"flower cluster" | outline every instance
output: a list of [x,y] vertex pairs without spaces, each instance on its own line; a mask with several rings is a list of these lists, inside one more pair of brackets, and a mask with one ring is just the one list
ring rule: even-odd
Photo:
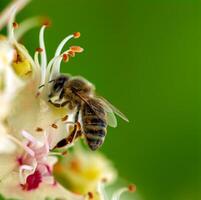
[[[16,40],[23,35],[25,31],[39,23],[39,18],[33,18],[18,25],[15,21],[15,12],[25,4],[26,0],[15,1],[15,6],[10,6],[7,12],[3,12],[3,16],[0,21],[0,29],[5,23],[5,19],[9,18],[7,36],[0,35],[0,102],[1,106],[0,113],[0,199],[13,198],[23,200],[28,199],[35,200],[56,199],[69,200],[104,199],[102,186],[106,179],[108,183],[113,182],[116,177],[116,172],[109,161],[100,153],[89,152],[79,145],[72,148],[75,150],[66,155],[62,152],[55,151],[54,148],[58,142],[70,135],[72,127],[70,117],[75,114],[62,106],[58,108],[49,103],[48,98],[50,91],[50,82],[60,75],[60,65],[62,61],[67,62],[78,53],[82,52],[83,48],[76,46],[71,46],[66,50],[62,50],[69,40],[80,37],[80,33],[76,32],[64,38],[58,46],[52,59],[48,63],[47,60],[44,36],[47,25],[43,25],[39,34],[39,46],[36,50],[33,59],[25,47]],[[122,192],[127,191],[134,191],[135,187],[131,186],[130,187],[119,191],[111,198],[117,200]],[[65,150],[73,146],[74,143],[66,146]],[[60,181],[65,187],[61,186]]]

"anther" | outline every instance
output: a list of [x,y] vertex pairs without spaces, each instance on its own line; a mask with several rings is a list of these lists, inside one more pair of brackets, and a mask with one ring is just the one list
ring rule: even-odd
[[106,182],[108,181],[106,177],[104,177],[103,179],[102,177],[102,182],[104,183],[108,183]]
[[51,126],[53,126],[51,127],[57,129],[59,127],[57,125],[53,123]]
[[135,184],[132,184],[128,185],[128,188],[129,192],[135,192],[136,190],[136,185]]
[[64,53],[66,54],[63,54],[63,60],[64,62],[68,62],[69,58],[68,54]]
[[44,26],[49,27],[51,26],[51,20],[48,18],[44,18],[42,22],[42,25],[46,25]]
[[20,26],[19,25],[17,22],[13,22],[13,28],[16,29]]
[[83,52],[84,49],[79,46],[72,46],[71,45],[70,50],[74,52],[79,53]]
[[39,47],[35,49],[37,50],[36,51],[40,53],[44,50],[43,49]]
[[70,50],[68,53],[69,56],[74,57],[75,57],[75,52],[74,52]]
[[76,32],[72,35],[74,35],[74,38],[79,38],[81,34],[79,33],[81,32]]
[[68,154],[68,151],[63,151],[65,152],[62,152],[63,157],[64,156]]
[[37,132],[42,132],[44,130],[42,128],[38,127],[36,129]]
[[94,194],[92,192],[88,192],[88,196],[90,200],[94,199]]
[[66,121],[68,119],[68,115],[67,115],[62,118],[61,119],[62,121]]

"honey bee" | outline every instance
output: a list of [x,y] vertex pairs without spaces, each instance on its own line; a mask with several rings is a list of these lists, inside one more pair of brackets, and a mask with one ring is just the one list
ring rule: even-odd
[[[56,147],[64,147],[67,143],[72,142],[73,138],[80,136],[82,134],[86,139],[88,145],[91,150],[95,150],[101,147],[104,141],[107,131],[107,126],[116,127],[117,125],[117,121],[115,115],[116,114],[122,118],[123,120],[128,121],[127,117],[105,99],[102,97],[98,97],[95,93],[95,87],[89,82],[85,79],[81,77],[74,77],[66,75],[61,75],[54,80],[51,87],[51,91],[49,95],[49,102],[57,107],[62,107],[67,106],[71,110],[77,109],[74,120],[76,127],[72,133],[69,137],[62,140],[58,143]],[[79,121],[80,117],[82,119]]]

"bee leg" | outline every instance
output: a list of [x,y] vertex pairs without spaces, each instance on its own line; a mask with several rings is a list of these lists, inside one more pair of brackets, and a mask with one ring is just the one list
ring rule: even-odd
[[81,127],[79,122],[76,123],[72,122],[68,122],[65,124],[74,124],[74,128],[72,132],[68,137],[63,139],[57,143],[57,144],[54,148],[54,149],[57,148],[61,148],[66,146],[72,144],[75,140],[76,139],[80,136],[80,129]]

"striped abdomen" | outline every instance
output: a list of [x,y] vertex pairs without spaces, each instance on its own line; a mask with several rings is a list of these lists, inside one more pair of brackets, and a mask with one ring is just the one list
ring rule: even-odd
[[89,149],[95,150],[97,149],[103,144],[107,130],[107,125],[106,120],[105,118],[106,114],[104,110],[101,106],[102,105],[96,105],[96,113],[90,108],[88,104],[85,103],[83,106],[82,112],[82,116],[83,130],[85,136],[89,147],[91,148]]

